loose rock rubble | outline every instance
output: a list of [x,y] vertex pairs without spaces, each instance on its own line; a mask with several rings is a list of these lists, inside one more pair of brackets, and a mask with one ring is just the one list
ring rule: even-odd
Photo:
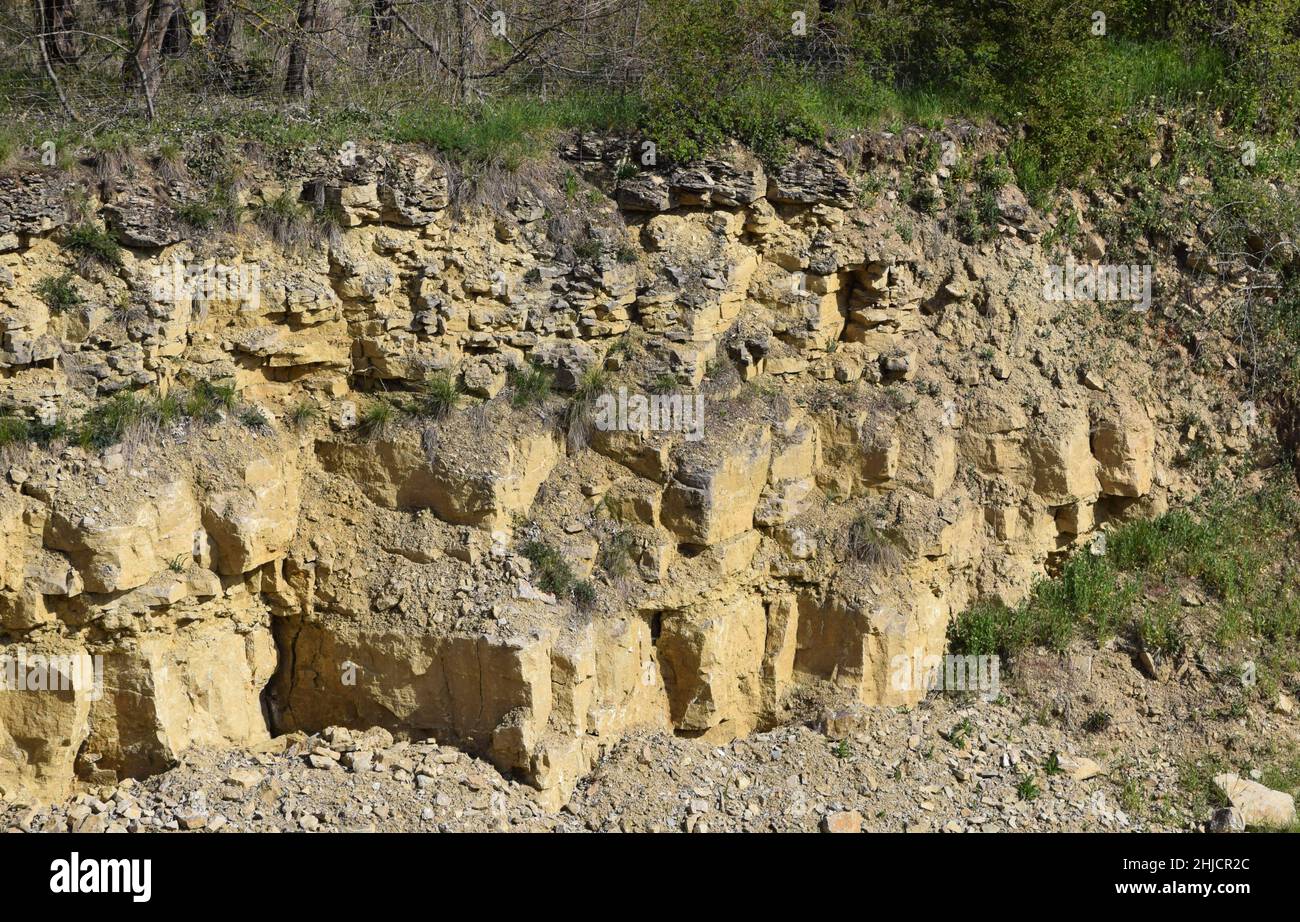
[[[1293,798],[1235,775],[1218,778],[1236,806],[1204,813],[1182,775],[1196,758],[1212,752],[1250,759],[1259,737],[1244,726],[1206,728],[1159,722],[1121,723],[1095,734],[1052,718],[1040,724],[1032,688],[1007,688],[996,700],[934,693],[915,708],[858,708],[827,687],[802,702],[788,725],[718,746],[651,731],[631,733],[609,749],[558,812],[546,808],[536,789],[501,775],[492,764],[431,740],[397,740],[382,727],[360,732],[335,726],[318,735],[290,734],[249,750],[194,748],[177,767],[150,778],[91,789],[60,803],[18,802],[0,812],[0,824],[11,831],[205,832],[266,831],[594,831],[661,832],[792,831],[814,832],[1175,831],[1229,832],[1294,823]],[[1251,713],[1248,724],[1294,745],[1300,742],[1295,726]],[[1097,654],[1118,671],[1125,656]]]

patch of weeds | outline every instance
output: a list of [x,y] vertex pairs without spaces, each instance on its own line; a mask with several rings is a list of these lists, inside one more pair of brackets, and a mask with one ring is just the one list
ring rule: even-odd
[[66,272],[58,276],[49,276],[40,280],[35,287],[35,292],[54,314],[61,314],[82,304],[84,300],[75,287],[73,273]]
[[524,368],[512,370],[509,375],[509,382],[512,388],[510,402],[513,407],[520,408],[543,403],[550,395],[553,384],[552,372],[533,363]]
[[595,586],[589,581],[582,580],[574,583],[572,590],[572,597],[576,606],[583,611],[589,611],[594,607],[597,600],[597,591]]
[[873,569],[890,569],[898,566],[900,559],[898,551],[890,539],[881,533],[867,516],[863,515],[856,518],[849,526],[846,533],[843,546],[848,557]]
[[599,568],[611,577],[616,579],[624,576],[629,572],[633,558],[635,546],[634,535],[629,531],[623,530],[615,533],[607,542],[602,543],[597,558]]
[[1118,795],[1118,800],[1121,807],[1129,816],[1141,816],[1145,811],[1146,801],[1142,787],[1137,778],[1131,776],[1123,784]]
[[121,247],[108,231],[88,222],[84,222],[75,226],[68,231],[65,246],[77,255],[79,262],[83,267],[92,263],[114,268],[122,266]]
[[533,582],[544,591],[560,596],[568,594],[574,587],[576,580],[572,570],[559,551],[541,540],[532,540],[525,543],[521,549],[521,553],[533,566]]
[[454,410],[460,395],[460,387],[455,378],[448,372],[438,372],[427,377],[421,384],[417,395],[410,408],[414,414],[427,419],[439,420],[445,418]]
[[1103,732],[1112,726],[1113,720],[1112,715],[1107,711],[1103,709],[1099,709],[1091,712],[1085,719],[1082,725],[1082,729],[1088,733],[1095,734]]
[[951,729],[948,735],[948,740],[955,748],[964,749],[973,737],[974,733],[974,727],[969,718],[964,718]]
[[288,411],[287,418],[294,427],[301,428],[306,426],[320,416],[320,410],[316,405],[308,401],[303,401],[296,404]]
[[648,389],[652,394],[659,395],[665,395],[674,392],[680,388],[680,383],[676,375],[670,371],[665,371],[658,374],[651,382]]
[[1137,622],[1137,630],[1142,649],[1154,653],[1166,655],[1175,655],[1183,649],[1185,642],[1185,637],[1181,624],[1181,612],[1178,598],[1171,596],[1156,604],[1147,606],[1141,613]]
[[600,396],[605,393],[608,387],[608,375],[600,364],[594,364],[584,371],[564,412],[563,423],[571,446],[577,448],[585,446],[589,434],[588,427],[588,418],[592,407]]
[[838,759],[844,760],[850,758],[851,754],[851,750],[848,741],[841,739],[832,750],[832,754]]
[[233,412],[237,403],[237,394],[234,386],[230,384],[221,384],[208,381],[199,381],[185,396],[182,401],[182,411],[185,416],[207,423],[217,422],[225,414]]
[[1021,801],[1035,801],[1041,794],[1041,790],[1037,784],[1035,778],[1031,775],[1026,775],[1019,783],[1016,788],[1017,795]]
[[177,219],[186,226],[197,231],[205,231],[232,225],[237,217],[238,207],[232,198],[211,198],[178,205],[175,209]]
[[593,262],[597,260],[603,255],[604,247],[600,240],[592,236],[576,242],[572,246],[575,257],[583,262]]
[[1213,780],[1216,775],[1226,770],[1226,766],[1218,756],[1207,756],[1185,762],[1180,766],[1178,776],[1178,785],[1188,798],[1191,811],[1195,816],[1202,817],[1208,816],[1213,810],[1229,806],[1230,802]]
[[247,428],[255,432],[264,432],[269,430],[271,425],[267,416],[259,407],[245,407],[238,415],[239,422]]
[[388,399],[383,396],[371,401],[362,413],[358,423],[358,430],[366,438],[371,439],[382,438],[389,432],[396,423],[398,412],[396,406]]
[[31,426],[29,422],[21,417],[8,413],[0,416],[0,448],[25,444],[31,441]]
[[1059,754],[1054,750],[1044,761],[1043,769],[1045,774],[1049,777],[1061,774],[1063,770],[1060,764]]
[[276,198],[253,208],[253,220],[279,247],[286,249],[298,249],[318,243],[322,237],[321,221],[313,209],[301,202],[286,190]]

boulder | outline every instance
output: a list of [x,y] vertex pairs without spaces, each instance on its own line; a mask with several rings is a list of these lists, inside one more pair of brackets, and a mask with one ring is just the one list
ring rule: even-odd
[[1273,790],[1257,782],[1242,778],[1234,773],[1224,773],[1215,776],[1214,783],[1240,814],[1245,825],[1252,827],[1285,828],[1296,823],[1296,809],[1293,797],[1285,792]]
[[771,431],[766,425],[748,424],[725,434],[710,429],[710,436],[686,449],[666,493],[662,514],[663,524],[683,543],[708,546],[719,543],[753,527],[755,509],[768,478],[771,453]]

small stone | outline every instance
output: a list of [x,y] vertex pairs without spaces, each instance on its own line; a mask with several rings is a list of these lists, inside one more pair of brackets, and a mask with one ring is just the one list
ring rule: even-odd
[[176,821],[181,829],[190,830],[200,829],[206,826],[208,821],[206,814],[195,812],[190,812],[176,815]]
[[1090,758],[1073,756],[1065,754],[1058,754],[1058,766],[1070,777],[1076,781],[1084,781],[1104,773],[1104,767]]
[[1246,827],[1241,812],[1234,807],[1225,807],[1214,811],[1207,825],[1208,831],[1212,833],[1231,833],[1244,832]]
[[363,773],[371,770],[373,765],[374,753],[370,750],[356,750],[356,751],[345,753],[342,757],[343,764],[352,771],[356,773]]
[[861,832],[863,818],[857,810],[832,812],[825,815],[822,821],[822,832],[840,834]]
[[239,768],[230,772],[226,779],[226,783],[247,790],[255,787],[264,779],[262,773],[250,768]]

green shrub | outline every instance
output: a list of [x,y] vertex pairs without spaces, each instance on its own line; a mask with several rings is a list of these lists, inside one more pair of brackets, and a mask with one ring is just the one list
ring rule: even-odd
[[572,598],[577,607],[585,611],[593,608],[597,600],[597,591],[594,585],[588,581],[577,581],[572,588]]
[[533,564],[533,582],[543,590],[563,597],[572,590],[576,581],[574,574],[562,555],[555,549],[541,540],[531,540],[522,545],[521,554]]
[[67,232],[66,247],[73,251],[84,262],[94,262],[111,267],[118,267],[122,265],[121,247],[108,231],[88,222],[76,225]]
[[358,429],[361,435],[367,438],[381,438],[387,435],[397,420],[397,408],[391,401],[384,397],[380,397],[371,401],[364,410],[358,422]]
[[74,285],[74,275],[70,272],[66,272],[58,276],[51,276],[41,279],[35,287],[35,292],[49,308],[52,313],[63,313],[80,305],[85,302]]
[[509,381],[512,388],[511,405],[517,408],[544,403],[551,393],[553,379],[550,371],[537,365],[529,365],[521,369],[514,369],[510,372]]
[[298,429],[304,427],[320,416],[320,411],[315,404],[304,400],[294,405],[288,412],[288,418],[291,424]]
[[30,425],[27,420],[12,414],[0,415],[0,448],[29,443],[31,436]]
[[121,442],[133,428],[149,421],[149,402],[133,393],[123,391],[88,411],[78,424],[77,441],[84,447],[100,450]]
[[1094,734],[1103,732],[1109,728],[1113,722],[1112,715],[1107,711],[1103,709],[1091,711],[1085,719],[1082,726],[1085,732]]
[[412,410],[417,416],[437,420],[443,419],[453,411],[460,396],[460,387],[455,378],[447,372],[439,372],[429,376],[422,382],[417,396],[412,405]]
[[271,426],[270,421],[264,412],[258,407],[247,407],[240,412],[238,416],[239,422],[247,428],[256,432],[261,432],[269,430]]

